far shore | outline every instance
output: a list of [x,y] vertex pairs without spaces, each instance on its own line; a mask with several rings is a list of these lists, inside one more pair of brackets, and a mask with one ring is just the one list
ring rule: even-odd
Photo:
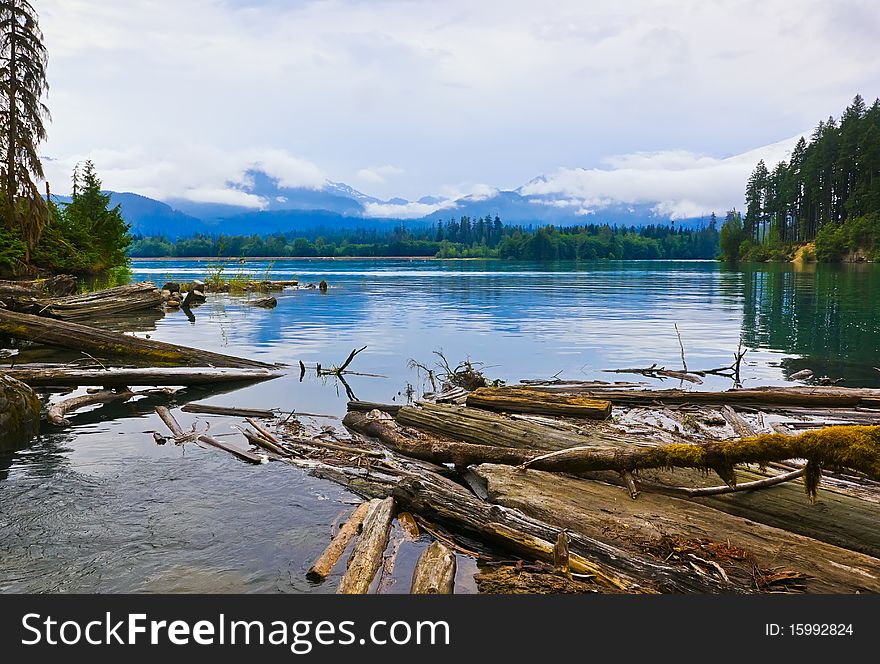
[[260,256],[238,257],[185,257],[167,256],[165,257],[131,257],[130,261],[166,261],[171,260],[189,262],[214,261],[249,261],[272,260],[276,261],[287,260],[319,260],[326,261],[377,260],[408,260],[441,261],[449,260],[464,261],[502,260],[494,257],[441,258],[433,256],[341,256],[337,257],[319,256]]

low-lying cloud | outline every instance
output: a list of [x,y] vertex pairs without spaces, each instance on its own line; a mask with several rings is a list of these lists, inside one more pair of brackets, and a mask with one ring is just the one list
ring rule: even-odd
[[163,150],[148,149],[138,146],[123,150],[97,150],[60,159],[48,159],[43,163],[46,176],[54,193],[67,194],[71,191],[71,175],[77,163],[89,159],[93,161],[105,189],[120,192],[132,192],[160,200],[181,199],[204,203],[219,203],[258,209],[265,207],[268,201],[245,190],[250,183],[249,171],[259,170],[276,179],[281,187],[320,189],[326,182],[326,177],[320,168],[313,163],[277,149],[228,151],[210,147],[190,145]]
[[611,157],[603,161],[609,168],[561,168],[551,174],[528,183],[519,190],[521,194],[548,197],[540,202],[558,207],[575,208],[579,215],[591,214],[613,203],[652,204],[657,213],[677,218],[695,217],[712,212],[719,212],[742,205],[746,180],[758,161],[764,159],[769,168],[788,157],[799,136],[728,158],[717,158],[681,150],[646,153],[642,152]]

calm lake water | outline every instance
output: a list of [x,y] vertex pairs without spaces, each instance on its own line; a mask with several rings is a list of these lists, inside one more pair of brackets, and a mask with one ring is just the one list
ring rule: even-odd
[[[274,262],[271,278],[330,283],[329,293],[292,289],[279,294],[276,310],[248,307],[245,298],[211,295],[191,322],[181,311],[119,325],[157,339],[278,363],[339,364],[354,347],[368,346],[351,368],[385,377],[351,376],[348,382],[360,400],[406,402],[407,388],[423,389],[419,375],[406,366],[410,357],[429,364],[436,349],[454,362],[467,358],[485,363],[487,375],[509,381],[556,376],[580,379],[628,380],[639,377],[602,373],[602,369],[656,364],[679,369],[680,352],[674,326],[678,324],[691,370],[729,365],[740,338],[749,349],[742,371],[744,386],[791,383],[788,376],[806,367],[852,386],[880,387],[880,286],[879,266],[762,266],[753,270],[732,270],[711,262],[606,262],[567,264],[413,260],[299,260]],[[248,466],[219,451],[156,445],[149,432],[165,429],[150,409],[131,404],[98,408],[73,416],[69,430],[46,430],[33,447],[0,458],[0,592],[334,592],[337,578],[316,586],[305,580],[305,571],[327,543],[332,523],[357,499],[343,489],[283,464]],[[300,383],[298,368],[289,377],[204,398],[209,403],[343,415],[347,396],[337,381],[309,376]],[[134,261],[134,280],[188,280],[205,277],[207,262]],[[404,592],[421,543],[404,544],[388,592]],[[473,591],[473,565],[461,560],[458,591]],[[270,264],[256,261],[226,269],[263,276]],[[229,419],[199,417],[213,422],[212,434],[230,433]],[[696,389],[726,389],[731,381],[712,377]],[[197,419],[181,412],[184,429]]]

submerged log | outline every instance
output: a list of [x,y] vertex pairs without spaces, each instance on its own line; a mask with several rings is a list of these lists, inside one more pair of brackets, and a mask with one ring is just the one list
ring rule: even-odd
[[272,419],[276,417],[275,412],[269,410],[229,407],[197,403],[189,403],[180,408],[183,412],[247,418],[255,418]]
[[376,498],[373,502],[360,504],[349,517],[324,551],[308,571],[307,578],[315,582],[323,581],[329,575],[351,541],[360,530],[364,520],[371,508],[375,508],[380,501]]
[[543,392],[530,388],[479,388],[467,396],[466,406],[495,411],[515,413],[526,413],[596,419],[603,420],[611,415],[611,402],[606,400]]
[[267,460],[265,456],[260,455],[228,445],[210,436],[194,431],[190,433],[184,432],[171,413],[169,409],[163,406],[156,406],[155,411],[173,434],[176,442],[180,443],[185,442],[191,439],[196,440],[202,443],[225,451],[244,461],[255,464],[262,464]]
[[356,544],[349,561],[348,566],[337,591],[340,594],[366,594],[376,574],[381,567],[384,552],[388,544],[394,512],[394,498],[387,498],[374,505],[365,518],[363,525],[363,531]]
[[1,373],[16,379],[32,387],[87,386],[118,387],[136,385],[166,386],[171,385],[210,385],[220,383],[255,382],[273,379],[282,376],[282,372],[258,368],[242,368],[238,369],[202,367],[197,368],[181,367],[172,367],[159,369],[148,368],[73,369],[66,367],[36,367],[24,368],[0,369]]
[[[530,560],[540,560],[551,563],[559,529],[544,522],[530,517],[517,510],[481,501],[463,487],[429,471],[416,476],[403,478],[394,488],[393,496],[403,508],[461,531],[483,541],[495,544]],[[627,592],[663,591],[705,593],[731,589],[729,584],[646,558],[588,536],[575,533],[571,535],[569,564],[572,573],[591,575],[599,585]]]
[[[600,399],[607,399],[615,405],[648,406],[659,404],[700,404],[718,406],[727,404],[761,406],[853,407],[861,406],[880,409],[880,390],[864,388],[820,387],[807,386],[737,389],[720,392],[671,390],[604,390],[582,389],[565,385],[564,387],[535,387],[531,389],[541,393],[565,393]],[[520,390],[522,388],[481,388],[480,392],[490,391],[495,398],[503,398],[505,390]]]
[[66,414],[72,411],[89,406],[117,401],[126,401],[136,396],[143,396],[161,394],[171,395],[175,392],[169,389],[159,390],[149,390],[142,392],[134,392],[125,387],[117,390],[105,390],[63,400],[51,406],[47,411],[47,421],[56,426],[63,427],[70,426],[71,422],[65,418]]
[[117,333],[66,321],[50,320],[37,316],[0,310],[0,334],[53,346],[87,352],[101,358],[122,358],[138,360],[161,366],[171,365],[252,368],[271,368],[271,365],[255,361]]
[[[782,566],[800,571],[808,576],[804,583],[808,592],[827,593],[880,592],[880,560],[777,528],[730,515],[694,501],[644,492],[637,503],[625,498],[617,487],[602,482],[583,480],[535,470],[519,472],[508,466],[482,465],[475,468],[476,473],[486,480],[490,499],[494,503],[517,509],[532,517],[573,532],[613,541],[636,552],[643,551],[644,543],[665,536],[685,540],[703,540],[727,545],[723,549],[739,557],[747,553],[764,570]],[[701,557],[715,560],[710,551]],[[733,560],[736,565],[748,560]]]
[[416,564],[413,574],[411,586],[411,594],[453,594],[454,580],[456,572],[456,558],[454,552],[438,541],[433,541],[429,547],[422,552]]

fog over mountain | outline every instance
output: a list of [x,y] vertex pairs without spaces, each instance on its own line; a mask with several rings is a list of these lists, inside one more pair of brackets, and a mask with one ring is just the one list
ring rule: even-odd
[[337,228],[382,227],[402,223],[421,224],[462,217],[500,216],[505,223],[530,225],[603,223],[636,226],[674,223],[694,227],[706,222],[712,213],[722,217],[728,208],[742,208],[742,185],[759,158],[771,165],[787,158],[797,136],[740,154],[719,158],[680,151],[629,154],[606,159],[602,168],[561,168],[534,178],[515,189],[504,190],[485,185],[473,188],[470,192],[428,195],[413,201],[400,197],[381,199],[342,182],[327,179],[297,185],[275,164],[259,162],[212,188],[195,188],[161,200],[134,193],[114,192],[113,182],[118,180],[115,168],[101,174],[135,233],[176,237],[198,233],[257,234]]

